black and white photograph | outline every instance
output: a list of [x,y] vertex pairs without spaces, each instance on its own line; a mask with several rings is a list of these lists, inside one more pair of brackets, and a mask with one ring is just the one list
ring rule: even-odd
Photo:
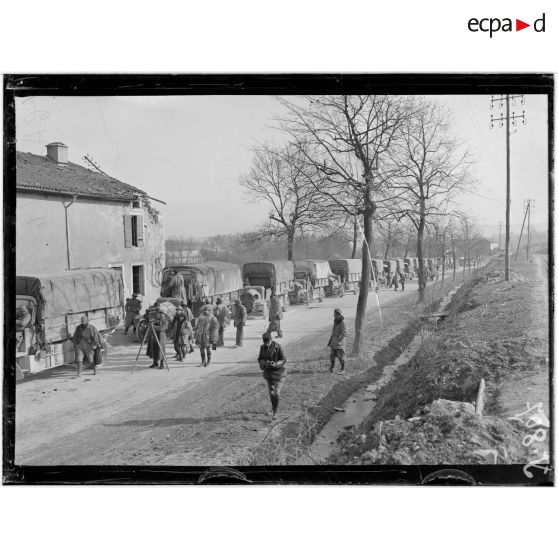
[[350,87],[287,87],[301,78],[262,78],[263,88],[221,87],[227,76],[205,76],[205,85],[174,91],[129,86],[132,77],[111,76],[111,87],[96,90],[94,75],[85,80],[91,89],[56,85],[65,78],[5,76],[6,142],[5,187],[14,205],[5,220],[4,250],[14,267],[5,266],[5,415],[11,418],[7,481],[26,482],[34,469],[72,470],[70,483],[92,478],[113,467],[156,470],[190,471],[225,480],[278,482],[285,473],[292,482],[343,482],[345,470],[367,484],[401,477],[398,471],[411,471],[400,482],[421,483],[429,474],[461,484],[553,484],[551,363],[552,225],[551,154],[553,77],[536,73],[500,83],[498,74],[417,82],[384,75],[378,88],[372,76],[354,77]]

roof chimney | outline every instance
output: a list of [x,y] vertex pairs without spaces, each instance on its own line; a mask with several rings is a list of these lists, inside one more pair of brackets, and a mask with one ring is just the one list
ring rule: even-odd
[[53,161],[59,164],[68,164],[68,147],[64,143],[58,142],[54,142],[46,145],[47,151],[47,157]]

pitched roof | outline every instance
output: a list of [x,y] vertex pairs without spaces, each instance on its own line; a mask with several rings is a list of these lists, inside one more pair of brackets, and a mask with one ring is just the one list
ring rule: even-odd
[[140,189],[103,174],[92,171],[82,166],[70,162],[66,164],[58,164],[45,156],[36,155],[29,153],[17,152],[16,180],[17,179],[17,190],[41,191],[115,200],[132,200],[148,195]]

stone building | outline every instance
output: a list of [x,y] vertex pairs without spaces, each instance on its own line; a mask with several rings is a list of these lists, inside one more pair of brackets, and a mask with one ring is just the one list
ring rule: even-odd
[[144,308],[159,296],[161,273],[164,263],[164,231],[160,213],[153,205],[153,200],[144,191],[115,179],[101,172],[96,172],[68,161],[68,147],[61,142],[47,144],[47,156],[17,152],[16,253],[16,275],[57,272],[62,270],[101,267],[117,268],[123,273],[126,297],[135,292],[143,295]]

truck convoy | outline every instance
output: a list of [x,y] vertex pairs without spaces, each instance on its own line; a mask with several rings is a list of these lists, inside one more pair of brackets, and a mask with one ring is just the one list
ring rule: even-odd
[[25,315],[27,319],[16,322],[16,363],[17,379],[22,379],[25,373],[32,374],[74,361],[74,349],[71,340],[82,316],[86,315],[91,323],[103,334],[116,327],[124,316],[124,292],[122,275],[120,271],[104,268],[60,272],[55,274],[39,274],[32,276],[16,276],[16,307],[18,314]]

